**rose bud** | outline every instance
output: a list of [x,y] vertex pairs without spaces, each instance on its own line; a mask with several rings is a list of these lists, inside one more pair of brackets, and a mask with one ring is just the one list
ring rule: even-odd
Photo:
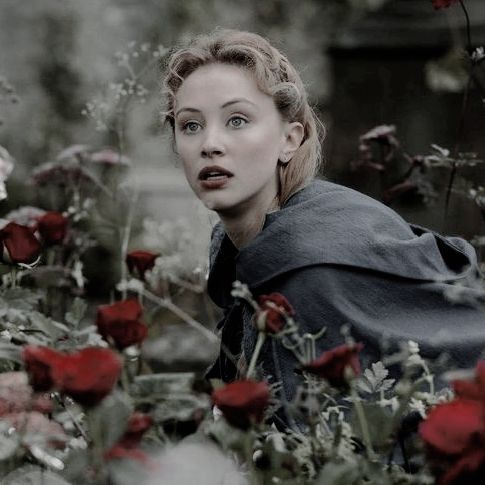
[[65,238],[67,233],[68,219],[62,214],[58,212],[48,212],[40,217],[37,224],[37,229],[43,241],[47,245],[61,244]]
[[0,261],[7,263],[16,263],[31,264],[39,257],[41,250],[41,245],[29,227],[20,225],[14,222],[10,222],[0,230]]
[[348,374],[350,369],[354,377],[359,375],[361,370],[358,356],[358,352],[363,348],[363,344],[358,343],[356,344],[345,344],[334,348],[324,353],[318,358],[301,367],[302,369],[319,377],[326,379],[333,387],[347,387],[348,383]]
[[80,404],[86,407],[91,407],[96,405],[103,399],[112,392],[113,388],[116,384],[120,375],[122,367],[122,362],[116,353],[109,349],[89,347],[81,350],[75,353],[66,355],[62,361],[62,365],[56,366],[52,371],[52,375],[56,388],[62,393],[67,395]]
[[252,424],[261,422],[264,416],[264,411],[268,404],[270,397],[270,393],[268,385],[264,382],[259,382],[251,380],[239,380],[228,384],[220,389],[216,389],[212,394],[212,401],[221,411],[228,422],[235,427],[245,430],[249,429]]
[[259,329],[268,333],[276,333],[281,332],[286,322],[285,319],[285,315],[292,316],[295,314],[294,310],[286,298],[286,297],[279,293],[274,292],[268,295],[261,295],[258,300],[261,310],[256,316],[258,329]]
[[62,359],[65,355],[50,348],[41,346],[27,345],[22,349],[22,356],[29,378],[30,384],[35,391],[40,392],[44,392],[50,390],[55,385],[52,376],[52,370]]
[[147,251],[139,250],[137,251],[133,251],[127,254],[126,259],[126,263],[131,274],[133,274],[139,278],[139,279],[144,280],[144,276],[146,271],[152,269],[159,254]]
[[98,332],[108,341],[112,340],[117,348],[121,350],[132,345],[141,343],[147,336],[148,327],[139,320],[143,310],[137,299],[128,299],[108,305],[98,307],[97,318],[96,323],[98,328]]

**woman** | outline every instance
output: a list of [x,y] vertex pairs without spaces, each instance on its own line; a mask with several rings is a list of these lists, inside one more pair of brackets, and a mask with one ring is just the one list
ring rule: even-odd
[[[303,83],[288,59],[261,37],[251,33],[228,30],[217,30],[208,35],[196,38],[186,47],[171,54],[164,84],[167,102],[166,117],[173,131],[176,146],[188,182],[199,199],[221,217],[212,233],[208,290],[214,302],[225,311],[220,325],[223,351],[206,376],[229,382],[240,375],[234,357],[242,364],[251,357],[256,338],[251,308],[231,297],[231,284],[236,279],[248,285],[254,295],[278,292],[284,295],[294,308],[302,332],[316,333],[326,326],[325,337],[316,342],[320,352],[342,343],[341,326],[348,323],[355,338],[365,343],[364,358],[379,359],[384,342],[389,350],[402,341],[413,340],[419,343],[424,355],[435,356],[446,350],[460,365],[472,365],[485,347],[485,317],[473,307],[449,302],[442,294],[451,284],[476,274],[476,258],[472,246],[458,238],[446,238],[420,227],[407,224],[398,214],[377,201],[348,188],[315,178],[320,162],[320,124],[309,104]],[[270,382],[282,381],[284,399],[293,399],[299,378],[294,372],[296,360],[290,351],[272,339],[267,341],[258,362],[263,377]]]

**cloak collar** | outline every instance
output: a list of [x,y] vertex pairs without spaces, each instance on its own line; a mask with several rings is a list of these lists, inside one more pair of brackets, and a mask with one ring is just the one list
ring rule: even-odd
[[223,307],[230,303],[230,287],[235,278],[253,289],[283,274],[303,267],[321,264],[341,265],[380,272],[400,277],[424,281],[452,281],[466,276],[476,265],[476,255],[472,246],[460,238],[446,237],[416,225],[409,224],[391,209],[374,199],[347,187],[321,180],[314,180],[291,196],[279,211],[267,214],[263,230],[251,241],[238,251],[225,233],[220,222],[215,226],[212,239],[208,291],[215,303]]

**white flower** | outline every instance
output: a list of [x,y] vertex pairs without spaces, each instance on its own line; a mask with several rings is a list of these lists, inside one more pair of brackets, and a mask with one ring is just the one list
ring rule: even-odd
[[200,485],[247,485],[248,482],[233,460],[227,456],[215,445],[208,441],[199,442],[182,442],[172,447],[167,447],[157,459],[157,467],[153,471],[145,485],[191,485],[195,484]]

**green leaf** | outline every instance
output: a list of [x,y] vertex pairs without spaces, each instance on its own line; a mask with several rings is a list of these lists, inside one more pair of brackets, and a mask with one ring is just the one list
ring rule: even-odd
[[28,313],[28,319],[32,327],[37,329],[53,340],[61,336],[67,335],[69,332],[69,328],[61,323],[57,322],[41,313],[36,311]]
[[20,347],[14,344],[7,342],[0,342],[0,360],[4,360],[11,361],[19,363],[23,363],[20,353]]
[[88,420],[91,436],[96,436],[99,440],[104,451],[108,449],[116,443],[120,439],[124,432],[129,418],[133,411],[133,406],[130,397],[123,392],[115,391],[107,397],[95,408],[88,412]]
[[391,388],[395,381],[394,379],[386,379],[389,373],[380,360],[377,362],[372,364],[372,369],[366,369],[358,382],[358,388],[362,391],[369,393],[374,393],[387,391]]
[[0,307],[10,307],[14,308],[18,310],[32,310],[36,308],[37,304],[41,297],[39,292],[24,288],[10,288],[4,290],[0,292]]
[[76,297],[74,301],[70,310],[65,315],[65,321],[75,328],[78,328],[80,323],[83,318],[85,314],[87,309],[87,305],[85,301],[78,297]]
[[1,485],[37,485],[41,484],[56,485],[72,485],[59,475],[52,472],[44,470],[37,466],[31,465],[27,465],[12,472],[2,478]]
[[[393,419],[393,415],[388,408],[380,406],[379,404],[372,402],[361,401],[361,405],[363,410],[372,445],[377,449],[384,447],[387,443],[388,433]],[[351,424],[355,434],[364,442],[362,428],[357,413],[354,408],[351,421]]]

